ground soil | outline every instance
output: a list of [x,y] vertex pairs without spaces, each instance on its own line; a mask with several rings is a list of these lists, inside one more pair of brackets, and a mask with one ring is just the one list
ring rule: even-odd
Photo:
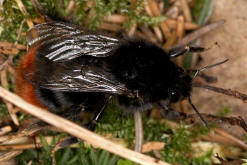
[[[209,33],[205,36],[201,38],[202,44],[207,46],[211,45],[215,42],[219,43],[220,47],[215,46],[210,50],[202,54],[203,59],[197,67],[203,66],[221,61],[226,58],[231,59],[227,63],[212,69],[205,72],[210,75],[217,76],[218,82],[212,85],[224,88],[228,88],[240,91],[247,94],[247,9],[246,11],[247,1],[245,0],[215,0],[215,9],[211,18],[210,22],[216,21],[221,19],[225,19],[226,23],[217,29]],[[193,89],[192,99],[200,111],[204,113],[216,114],[217,112],[225,107],[231,107],[231,110],[228,116],[242,116],[247,122],[247,103],[237,99],[227,96],[202,89]],[[234,132],[239,135],[240,131],[230,128]]]

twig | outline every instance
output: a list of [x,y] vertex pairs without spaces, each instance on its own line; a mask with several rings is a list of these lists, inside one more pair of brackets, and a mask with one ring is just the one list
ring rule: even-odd
[[188,3],[187,0],[180,0],[184,15],[186,21],[188,22],[192,22],[192,18],[189,6],[188,7]]
[[27,165],[32,165],[33,161],[34,160],[30,160]]
[[125,23],[128,19],[127,17],[119,14],[113,14],[111,15],[110,15],[104,18],[104,21],[113,23],[117,24],[121,24]]
[[[152,26],[152,28],[158,40],[161,42],[163,41],[162,33],[158,26]],[[153,16],[153,12],[151,8],[150,9],[150,4],[147,2],[146,1],[144,8],[145,6],[145,10],[146,12],[149,16]]]
[[142,147],[144,138],[143,135],[144,134],[143,131],[143,127],[142,116],[141,112],[137,111],[135,112],[134,112],[135,128],[135,151],[138,152],[142,152]]
[[[8,102],[7,103],[4,99],[4,102],[6,105],[8,111],[12,120],[15,125],[19,126],[19,121],[17,116],[15,112],[13,112],[13,107],[14,109],[13,105]],[[0,74],[1,78],[1,82],[2,86],[7,87],[8,87],[7,72],[5,68],[4,70],[2,70]]]
[[169,50],[176,42],[177,38],[177,33],[174,29],[174,31],[172,31],[172,33],[170,37],[168,38],[163,47],[164,47],[165,50]]
[[1,136],[11,131],[13,129],[9,126],[5,126],[5,127],[0,128],[0,134]]
[[[182,16],[178,16],[177,21],[177,26],[176,30],[177,34],[177,39],[178,39],[177,43],[180,43],[181,42],[185,32],[184,27],[184,17]],[[176,59],[179,66],[182,66],[183,62],[183,56],[180,56]]]
[[[185,30],[194,30],[199,28],[200,26],[200,25],[190,22],[185,22],[184,25]],[[166,19],[165,21],[167,24],[169,28],[174,29],[177,27],[177,21],[173,19]]]
[[[158,4],[155,0],[151,0],[150,2],[149,0],[148,7],[150,8],[151,14],[149,13],[150,16],[161,16],[161,14]],[[169,27],[167,26],[165,21],[161,21],[163,22],[160,22],[159,26],[162,31],[163,34],[165,38],[169,38],[171,34]]]
[[14,157],[15,157],[21,153],[23,152],[21,151],[12,151],[14,152],[9,152],[1,153],[0,156],[0,162],[8,160]]
[[165,14],[165,16],[166,16],[173,19],[177,19],[178,16],[180,12],[180,3],[176,3],[178,2],[180,1],[178,1],[172,5]]
[[178,43],[180,43],[181,42],[184,35],[184,17],[183,16],[179,16],[177,19],[177,27],[176,31],[177,29]]
[[110,152],[135,162],[138,163],[145,165],[167,165],[169,164],[164,162],[142,154],[138,153],[126,148],[116,144],[84,128],[83,128],[76,124],[63,118],[42,109],[28,103],[16,95],[8,91],[1,87],[0,88],[0,97],[1,97],[10,102],[21,108],[24,111],[33,115],[34,116],[39,118],[50,124],[54,125],[54,126],[59,128],[70,134],[79,138],[89,143],[97,146]]
[[142,32],[144,33],[147,38],[153,42],[157,42],[157,38],[155,38],[153,33],[149,28],[142,26],[139,27]]
[[23,30],[24,21],[25,20],[22,21],[17,34],[17,38],[14,44],[15,45],[17,45],[19,40],[21,36],[22,28]]
[[247,144],[246,144],[241,140],[232,135],[225,131],[221,129],[215,128],[214,129],[213,128],[214,132],[215,133],[210,132],[207,136],[203,136],[202,139],[213,142],[217,142],[218,143],[230,145],[239,147],[245,150],[247,150]]
[[8,67],[9,60],[7,58],[0,66],[0,71],[4,70],[7,65]]
[[14,76],[16,75],[16,70],[12,67],[14,66],[8,65],[7,64],[7,68],[8,72]]
[[[25,7],[22,2],[21,0],[16,0],[16,2],[20,10],[24,16],[27,16],[28,14]],[[32,23],[31,19],[27,18],[26,21],[30,29],[32,26],[34,26],[33,21]]]
[[151,10],[153,16],[160,16],[161,15],[158,5],[159,4],[155,1],[157,0],[150,0],[148,3],[149,6]]
[[3,136],[0,137],[0,143],[3,145],[12,144],[16,142],[17,141],[23,140],[23,136],[25,140],[25,137],[27,137],[40,130],[46,128],[46,127],[42,126],[44,127],[34,124],[36,123],[32,123],[31,125],[24,129],[17,132],[17,133],[9,135]]
[[154,31],[156,36],[161,43],[163,40],[162,33],[158,26],[154,26],[152,27]]
[[154,142],[150,142],[143,144],[142,151],[142,153],[145,153],[150,152],[154,150],[158,151],[156,150],[162,150],[164,148],[165,144],[164,142],[152,141]]
[[7,145],[0,145],[0,151],[9,151],[13,152],[11,151],[22,150],[29,149],[33,149],[37,147],[41,147],[43,145],[40,143],[36,144],[21,144]]
[[74,0],[70,0],[68,6],[66,10],[69,16],[73,11],[75,7],[76,3],[76,1]]
[[218,88],[218,87],[206,85],[207,84],[197,83],[193,83],[192,86],[195,87],[202,88],[213,91],[213,92],[220,93],[230,96],[234,97],[238,99],[240,99],[246,102],[247,102],[247,95],[237,91],[229,89]]
[[157,42],[157,40],[153,40],[148,37],[146,36],[148,35],[144,35],[146,34],[138,30],[136,31],[135,32],[135,36],[141,39],[148,40],[150,39],[150,41],[155,42]]
[[128,36],[133,36],[136,30],[137,26],[137,24],[135,22],[128,31]]
[[3,47],[16,48],[20,50],[25,50],[26,48],[26,46],[21,44],[15,44],[8,42],[0,41],[0,46]]
[[[234,125],[241,127],[246,133],[247,131],[247,126],[244,120],[240,117],[221,117],[208,114],[201,114],[202,117],[209,123],[225,124]],[[170,108],[167,110],[162,110],[161,112],[164,118],[169,120],[178,121],[185,120],[185,122],[190,123],[196,123],[199,117],[197,114],[188,114],[174,110]]]
[[103,22],[100,23],[100,28],[108,31],[118,32],[119,31],[122,29],[120,25],[116,24],[109,23]]
[[220,20],[220,21],[215,22],[208,25],[206,25],[193,32],[192,32],[183,38],[180,44],[182,45],[186,45],[202,36],[211,31],[215,29],[221,25],[225,23],[225,21],[224,20]]

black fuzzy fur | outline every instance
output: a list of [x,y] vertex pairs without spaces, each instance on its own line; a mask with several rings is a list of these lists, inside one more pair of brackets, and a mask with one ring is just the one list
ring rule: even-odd
[[134,91],[138,91],[139,94],[142,101],[141,102],[136,99],[130,99],[123,96],[119,96],[119,103],[128,109],[135,109],[139,110],[146,109],[150,109],[153,103],[157,103],[161,100],[170,99],[173,103],[181,99],[189,96],[191,89],[191,78],[185,73],[183,69],[178,66],[172,61],[171,62],[170,57],[167,52],[153,44],[142,40],[138,40],[128,40],[123,42],[119,48],[115,51],[113,56],[110,57],[111,69],[111,73],[116,76],[117,80],[125,83],[127,88]]

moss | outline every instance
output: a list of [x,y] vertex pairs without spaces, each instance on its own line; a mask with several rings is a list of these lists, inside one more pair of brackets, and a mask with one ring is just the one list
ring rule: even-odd
[[6,106],[5,103],[0,103],[0,118],[3,118],[7,116],[8,115],[8,111]]
[[[108,107],[108,108],[99,124],[97,125],[96,132],[101,134],[105,134],[109,133],[113,135],[113,137],[117,138],[121,138],[125,140],[129,145],[131,147],[133,147],[133,141],[135,137],[135,132],[134,119],[133,114],[125,114],[118,108],[117,104],[113,104]],[[162,135],[166,132],[170,132],[170,129],[166,123],[154,120],[143,115],[143,118],[144,138],[145,141],[158,141],[162,140]]]
[[[89,146],[86,146],[81,143],[79,148],[68,148],[62,149],[56,152],[55,154],[56,164],[59,165],[64,165],[62,164],[71,165],[75,164],[82,165],[116,165],[118,161],[118,157],[114,155],[109,153],[109,152],[98,149],[95,149]],[[40,150],[40,152],[38,149],[34,150],[25,150],[22,154],[17,157],[18,163],[20,165],[24,165],[28,164],[28,162],[32,160],[33,161],[32,165],[37,165],[41,164],[44,165],[48,165],[52,164],[51,151],[52,148],[57,140],[53,141],[52,145],[48,145],[44,138],[44,137],[41,136],[41,141],[43,145],[43,146]]]
[[191,146],[192,139],[198,136],[199,135],[205,134],[207,131],[204,127],[200,128],[196,128],[190,129],[192,128],[187,128],[183,125],[181,125],[178,129],[174,131],[172,135],[168,136],[164,141],[165,141],[166,145],[162,152],[163,159],[168,162],[174,164],[172,163],[177,163],[185,165],[195,164],[206,165],[211,164],[212,159],[212,155],[213,156],[211,151],[200,157],[194,157],[194,153]]

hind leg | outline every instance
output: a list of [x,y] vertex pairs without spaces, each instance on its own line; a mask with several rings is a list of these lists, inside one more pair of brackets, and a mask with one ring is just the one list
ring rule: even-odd
[[[92,131],[94,131],[95,128],[98,122],[102,117],[103,113],[108,105],[112,98],[112,96],[106,96],[104,100],[100,104],[96,106],[97,108],[93,118],[90,122],[83,126],[85,127]],[[60,149],[63,148],[67,147],[71,145],[79,142],[80,140],[78,138],[71,136],[69,136],[56,144],[52,150],[51,153],[53,165],[55,165],[55,152]]]

